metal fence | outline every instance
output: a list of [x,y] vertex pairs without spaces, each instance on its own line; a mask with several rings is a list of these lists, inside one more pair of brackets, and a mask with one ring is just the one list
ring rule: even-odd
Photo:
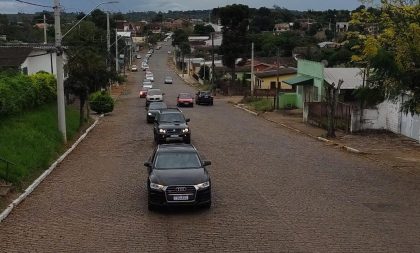
[[[316,125],[320,127],[327,128],[327,124],[328,120],[327,115],[327,104],[324,102],[306,102],[305,105],[308,110],[308,122],[312,124]],[[342,103],[338,101],[335,114],[335,118],[336,128],[341,129],[347,132],[350,132],[351,120],[352,105]]]

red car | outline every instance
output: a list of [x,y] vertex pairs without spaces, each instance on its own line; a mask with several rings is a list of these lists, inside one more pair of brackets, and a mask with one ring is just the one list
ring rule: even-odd
[[192,94],[188,93],[180,93],[177,98],[177,106],[189,106],[193,107],[194,105],[194,100]]
[[148,89],[142,88],[139,93],[139,97],[142,98],[146,98]]

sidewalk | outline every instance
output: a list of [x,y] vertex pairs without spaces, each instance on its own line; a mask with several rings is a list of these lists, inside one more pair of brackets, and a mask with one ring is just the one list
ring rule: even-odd
[[[348,134],[340,130],[336,130],[336,139],[331,139],[325,138],[326,130],[303,122],[301,110],[296,110],[259,113],[253,112],[243,104],[239,104],[242,99],[242,96],[227,97],[217,93],[217,99],[224,100],[250,112],[269,121],[280,125],[290,130],[324,142],[328,145],[335,146],[356,154],[363,155],[381,164],[395,168],[411,174],[420,176],[420,144],[414,140],[392,133],[375,131],[352,134]],[[192,86],[199,86],[196,80],[186,74],[184,76],[177,71],[173,65],[169,63],[176,73],[188,84]]]

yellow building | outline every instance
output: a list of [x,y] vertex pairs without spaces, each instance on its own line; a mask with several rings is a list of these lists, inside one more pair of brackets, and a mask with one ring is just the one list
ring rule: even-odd
[[291,91],[293,90],[292,86],[288,85],[282,81],[287,80],[296,76],[297,70],[293,68],[280,68],[278,72],[276,69],[262,72],[259,72],[255,74],[255,83],[256,89],[261,89],[272,90],[276,89],[277,77],[278,74],[279,78],[279,82],[281,83],[281,87],[279,87],[280,90],[285,91],[289,90]]

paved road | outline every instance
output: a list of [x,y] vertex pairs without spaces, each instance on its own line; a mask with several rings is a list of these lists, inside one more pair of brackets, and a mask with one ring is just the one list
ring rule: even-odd
[[[121,97],[114,113],[104,118],[98,126],[80,146],[51,174],[49,178],[0,225],[0,252],[187,252],[245,252],[249,251],[270,252],[420,252],[420,180],[388,168],[382,168],[360,157],[345,153],[303,136],[298,135],[233,107],[222,99],[217,99],[214,106],[198,106],[182,109],[191,120],[192,140],[201,153],[214,164],[209,168],[213,184],[213,207],[209,210],[174,210],[150,213],[147,209],[145,181],[148,173],[142,165],[153,149],[152,127],[146,123],[144,101],[136,97],[143,72],[132,74],[129,84],[130,93]],[[167,104],[174,105],[177,92],[193,90],[172,73],[176,82],[172,85],[162,85],[164,76],[171,72],[166,66],[167,50],[165,46],[152,57],[151,69],[155,74],[155,83],[165,91]]]

